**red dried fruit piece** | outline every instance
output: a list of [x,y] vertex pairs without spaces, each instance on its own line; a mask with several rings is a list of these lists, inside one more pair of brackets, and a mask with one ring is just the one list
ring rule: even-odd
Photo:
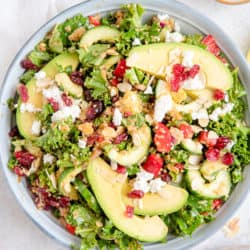
[[172,179],[169,173],[167,172],[162,172],[160,176],[161,176],[161,180],[167,182],[165,183],[169,183]]
[[160,23],[160,27],[163,28],[166,26],[166,23],[161,21]]
[[222,136],[218,138],[216,142],[215,147],[221,150],[222,149],[224,149],[231,140],[227,137],[223,136]]
[[33,70],[38,71],[39,69],[39,67],[33,63],[30,59],[27,58],[21,61],[21,63],[22,68],[24,68],[26,70]]
[[199,142],[206,145],[206,146],[211,147],[215,145],[217,140],[218,139],[212,138],[214,139],[209,139],[208,136],[208,131],[201,131],[198,137]]
[[135,190],[131,191],[129,194],[128,192],[128,197],[134,199],[139,199],[143,197],[144,196],[144,192],[141,190]]
[[127,172],[127,168],[123,166],[119,165],[118,164],[116,171],[117,173],[124,174]]
[[84,92],[84,97],[85,101],[89,102],[94,100],[93,99],[93,98],[91,94],[91,90],[86,88],[84,88],[83,94]]
[[206,36],[202,39],[201,43],[205,45],[206,45],[208,51],[215,55],[215,56],[219,56],[221,51],[214,38],[211,34],[210,34]]
[[111,85],[116,87],[118,85],[119,81],[118,79],[114,77],[114,78],[111,79],[110,82]]
[[177,163],[174,165],[175,168],[179,170],[179,172],[183,172],[185,166],[183,165],[185,164]]
[[112,103],[116,103],[119,99],[119,95],[115,95],[117,96],[113,96],[111,99]]
[[75,232],[76,228],[70,224],[67,223],[65,227],[68,232],[74,235],[75,235]]
[[134,214],[134,207],[132,206],[127,205],[126,207],[125,216],[129,218],[132,218]]
[[123,78],[127,67],[126,65],[126,61],[125,59],[121,59],[117,65],[113,73],[117,78]]
[[205,153],[205,155],[207,159],[207,160],[212,161],[217,161],[219,158],[220,151],[216,148],[209,148]]
[[174,64],[173,66],[172,73],[176,76],[182,76],[185,70],[185,66],[181,64]]
[[155,131],[154,142],[157,148],[157,151],[164,153],[168,153],[171,149],[172,145],[172,137],[169,130],[167,126],[166,126],[162,123],[157,123],[156,128],[155,126]]
[[58,102],[53,99],[55,98],[48,98],[48,101],[52,107],[54,111],[55,112],[59,110],[59,103]]
[[27,102],[29,98],[28,91],[27,87],[23,84],[19,84],[18,87],[18,92],[22,101],[22,102],[26,103]]
[[121,133],[123,134],[119,134],[114,140],[113,143],[115,144],[119,144],[123,141],[126,141],[128,138],[128,134],[126,133]]
[[10,137],[14,137],[19,135],[19,132],[17,126],[13,126],[15,127],[12,127],[8,134]]
[[13,171],[16,175],[22,177],[20,176],[25,176],[25,174],[21,166],[19,165],[15,166],[14,165]]
[[196,64],[192,66],[192,67],[188,72],[188,76],[192,78],[193,78],[198,74],[200,70],[200,66]]
[[84,84],[84,82],[82,78],[83,77],[82,73],[78,71],[75,71],[71,73],[70,76],[71,81],[78,85],[83,86]]
[[234,157],[233,154],[228,152],[229,153],[227,153],[223,155],[221,160],[223,164],[228,165],[232,165],[234,161]]
[[94,135],[91,135],[87,137],[87,145],[89,146],[93,146],[95,142],[96,143],[101,142],[105,139],[104,138],[102,135],[96,134],[92,134]]
[[225,94],[222,90],[218,89],[214,90],[214,95],[213,96],[215,100],[224,100],[225,96]]
[[97,26],[101,25],[101,23],[99,19],[100,18],[98,18],[94,16],[88,16],[89,22],[91,24],[95,26]]
[[72,100],[65,94],[67,93],[62,93],[61,97],[63,101],[66,106],[71,106],[72,104]]
[[104,109],[104,105],[102,101],[93,101],[88,108],[86,114],[86,118],[88,121],[92,121],[93,120],[97,117],[102,113]]
[[26,167],[30,167],[33,161],[36,157],[27,151],[22,150],[20,151],[16,151],[14,154],[14,155],[16,159],[22,166]]
[[184,138],[192,138],[194,133],[192,127],[190,125],[183,123],[179,125],[179,129],[183,132]]
[[213,203],[212,208],[215,210],[217,210],[222,206],[223,202],[221,199],[216,199],[212,201],[214,202]]
[[163,166],[163,160],[159,155],[155,154],[150,154],[147,159],[142,165],[143,169],[150,173],[154,174],[154,177],[157,177],[159,175],[160,171]]
[[69,206],[70,204],[70,198],[65,196],[62,196],[58,198],[59,206],[59,207],[63,207],[64,208]]
[[180,82],[181,82],[181,78],[180,76],[176,76],[174,75],[171,79],[170,83],[171,91],[175,92],[179,92],[178,91],[181,85]]

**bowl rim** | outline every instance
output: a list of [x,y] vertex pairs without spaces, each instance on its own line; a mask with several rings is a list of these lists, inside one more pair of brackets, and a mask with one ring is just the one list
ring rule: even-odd
[[[145,0],[138,0],[134,2],[144,5],[146,10],[154,10],[158,12],[167,13],[180,19],[189,24],[197,28],[204,33],[212,33],[215,37],[219,45],[232,63],[240,68],[239,75],[249,95],[250,95],[249,86],[245,83],[250,82],[250,72],[247,63],[239,49],[234,44],[221,28],[220,28],[212,21],[207,17],[188,6],[182,3],[174,1],[165,2],[164,0],[149,1]],[[9,120],[4,119],[3,113],[6,99],[4,95],[5,91],[9,86],[6,86],[13,70],[19,62],[21,56],[29,46],[38,42],[39,36],[43,37],[48,30],[56,23],[60,22],[71,16],[81,13],[86,14],[82,11],[87,8],[86,15],[117,9],[123,4],[133,2],[126,0],[119,0],[114,2],[111,0],[104,0],[100,1],[96,0],[88,0],[72,6],[66,9],[50,19],[37,30],[24,44],[13,59],[9,66],[2,83],[0,91],[0,96],[1,104],[0,109],[1,119],[8,123]],[[250,183],[243,182],[245,183],[239,183],[236,188],[241,193],[236,197],[236,201],[232,201],[232,197],[225,203],[224,214],[219,211],[219,218],[203,227],[209,228],[202,234],[195,233],[191,238],[184,237],[171,240],[166,244],[159,244],[159,243],[147,245],[145,249],[163,249],[164,247],[168,247],[168,249],[187,249],[197,244],[206,239],[219,230],[241,205],[245,199],[249,191]],[[9,170],[6,166],[6,162],[3,161],[3,149],[7,144],[0,143],[0,160],[4,175],[7,180],[11,190],[20,206],[23,210],[31,219],[34,223],[51,237],[54,238],[61,243],[68,246],[72,243],[79,244],[79,239],[76,237],[66,233],[61,237],[56,233],[50,231],[46,224],[39,222],[35,214],[30,214],[30,212],[21,201],[21,199],[14,187],[11,183]],[[248,171],[245,179],[250,179],[250,171]],[[249,100],[248,98],[248,107],[250,107]],[[244,189],[237,188],[244,186]],[[0,125],[2,128],[3,121]],[[231,200],[232,204],[228,205]],[[67,237],[66,241],[63,237]]]

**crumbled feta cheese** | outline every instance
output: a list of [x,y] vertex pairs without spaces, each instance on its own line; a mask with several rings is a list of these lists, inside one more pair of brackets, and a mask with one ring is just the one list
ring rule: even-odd
[[46,78],[46,72],[45,72],[41,70],[39,72],[35,73],[34,77],[38,80],[42,80],[42,79]]
[[166,32],[165,41],[168,42],[182,42],[184,40],[184,36],[180,33],[178,32],[174,32],[170,33],[169,31]]
[[220,115],[221,116],[226,115],[226,114],[231,112],[234,106],[234,104],[232,103],[227,103],[225,104],[224,104],[222,108],[219,107],[214,110],[209,116],[210,119],[214,121],[218,121]]
[[164,13],[160,14],[158,14],[157,17],[160,21],[162,21],[166,20],[170,18],[168,14]]
[[230,141],[226,146],[225,148],[227,151],[231,151],[232,147],[236,144],[235,143],[234,141]]
[[131,90],[132,88],[131,84],[127,83],[121,83],[117,85],[118,89],[122,92],[124,93]]
[[44,89],[42,91],[43,96],[47,99],[52,98],[57,102],[58,102],[59,106],[60,109],[64,107],[65,106],[63,101],[61,97],[61,96],[63,92],[56,86],[51,86],[50,88]]
[[193,120],[200,119],[208,119],[209,115],[208,117],[208,113],[206,109],[202,108],[201,109],[195,112],[194,113],[193,111],[191,115]]
[[205,81],[202,79],[200,74],[198,74],[193,78],[188,78],[187,80],[183,81],[183,83],[182,88],[188,90],[195,90],[204,89],[205,87]]
[[46,154],[44,154],[43,157],[43,163],[46,164],[47,163],[52,164],[55,159],[56,158],[52,155],[48,153]]
[[37,120],[35,120],[32,124],[31,131],[33,135],[39,135],[41,131],[41,122]]
[[135,38],[132,43],[133,46],[136,46],[141,45],[141,42],[139,38]]
[[153,94],[153,90],[151,85],[147,85],[146,90],[145,88],[144,94]]
[[40,109],[35,107],[33,104],[29,103],[22,103],[20,107],[20,111],[23,113],[24,112],[29,112],[33,113],[34,112],[38,112],[42,110]]
[[110,87],[110,93],[111,97],[113,97],[117,95],[118,95],[118,89],[115,87]]
[[229,101],[229,97],[227,93],[225,93],[224,100],[224,101],[228,103]]
[[198,155],[190,155],[188,159],[188,163],[192,165],[198,165],[202,159],[202,156]]
[[176,49],[172,49],[169,53],[169,55],[168,60],[170,65],[166,68],[166,74],[168,75],[169,72],[172,73],[172,66],[173,66],[172,64],[180,63],[180,59],[182,52],[183,51],[179,48],[174,48]]
[[173,105],[173,103],[171,95],[163,95],[156,99],[154,110],[154,120],[158,122],[161,122],[163,119],[166,113],[170,111],[172,109]]
[[140,190],[144,192],[145,193],[149,192],[150,188],[149,183],[147,181],[143,180],[136,180],[133,185],[133,189],[136,190]]
[[153,174],[149,172],[144,170],[145,169],[141,169],[141,171],[137,173],[137,175],[136,179],[139,180],[148,181],[152,179],[153,179],[154,175]]
[[78,147],[84,149],[86,146],[86,141],[82,139],[79,139],[78,143]]
[[231,112],[233,110],[234,104],[232,103],[226,103],[225,105],[224,103],[223,110],[223,115],[224,115]]
[[116,171],[118,166],[117,162],[116,161],[112,161],[111,159],[111,166],[112,170]]
[[183,51],[182,54],[183,58],[182,61],[182,65],[184,65],[186,67],[192,67],[194,65],[193,61],[194,53],[193,51],[187,50],[188,51]]
[[115,108],[113,115],[113,119],[112,121],[115,126],[120,126],[122,121],[122,114],[118,108]]
[[159,192],[162,188],[162,187],[166,185],[166,183],[165,182],[160,179],[162,178],[158,178],[151,180],[149,184],[150,188],[150,192],[154,193]]
[[219,137],[216,132],[212,131],[209,131],[207,137],[209,139],[217,139]]
[[191,125],[192,129],[195,134],[197,134],[203,130],[202,128],[196,125]]
[[71,116],[73,121],[80,116],[81,111],[79,107],[80,106],[74,105],[70,105],[72,106],[68,106],[64,107],[60,110],[54,113],[53,112],[52,119],[51,117],[52,122],[59,121],[65,119]]

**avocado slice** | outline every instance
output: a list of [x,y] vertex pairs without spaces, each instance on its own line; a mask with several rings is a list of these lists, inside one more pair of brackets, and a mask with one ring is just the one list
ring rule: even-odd
[[98,201],[103,210],[106,215],[114,224],[117,228],[131,237],[135,238],[141,241],[148,242],[155,242],[160,241],[166,238],[167,233],[168,229],[164,222],[157,216],[150,217],[148,216],[144,217],[140,217],[134,214],[132,218],[125,217],[126,206],[123,201],[122,196],[122,192],[123,186],[126,182],[126,177],[120,179],[121,175],[112,170],[110,166],[106,162],[100,158],[96,158],[91,160],[90,161],[87,170],[87,175],[89,182]]
[[115,56],[111,56],[107,59],[105,59],[100,67],[101,68],[106,70],[110,68],[114,65],[118,63],[120,61],[121,57],[120,55],[113,55]]
[[194,55],[193,59],[194,63],[200,65],[201,70],[204,74],[206,79],[206,86],[207,88],[227,90],[231,88],[233,84],[233,79],[231,74],[228,68],[218,59],[214,55],[203,49],[199,47],[183,43],[160,43],[156,44],[144,45],[136,47],[131,50],[127,59],[127,66],[132,67],[136,67],[151,74],[155,75],[164,79],[165,75],[165,70],[164,70],[169,63],[169,52],[174,49],[178,48],[183,51],[193,51]]
[[94,43],[100,41],[114,42],[120,37],[120,33],[117,29],[102,25],[103,26],[98,26],[91,29],[86,32],[81,39],[79,45],[82,48],[86,48],[90,46]]
[[138,142],[131,149],[127,150],[118,151],[117,147],[112,147],[107,153],[107,155],[110,159],[111,160],[116,162],[121,165],[126,166],[130,166],[134,164],[137,164],[143,161],[146,156],[148,152],[148,149],[151,143],[151,132],[150,128],[146,125],[143,125],[142,127],[135,129],[131,134],[133,143],[134,141]]
[[185,204],[187,200],[188,196],[188,192],[184,189],[173,185],[167,184],[163,187],[161,191],[157,193],[149,193],[145,194],[143,198],[140,199],[142,206],[139,206],[139,202],[135,202],[135,199],[130,199],[127,195],[131,190],[133,186],[129,185],[124,185],[123,190],[123,197],[124,203],[130,205],[134,206],[134,210],[135,214],[142,215],[147,215],[151,216],[156,215],[164,215],[172,213],[177,211],[181,209]]
[[[76,68],[79,62],[77,53],[64,53],[57,56],[41,69],[41,70],[45,72],[47,77],[53,79],[58,72],[61,67],[72,66],[73,71]],[[21,112],[20,107],[22,103],[20,97],[18,101],[18,106],[16,114],[16,120],[19,131],[24,138],[29,139],[34,139],[37,137],[31,133],[32,124],[36,119],[35,114],[30,112]],[[36,79],[32,78],[26,85],[28,92],[29,98],[28,103],[32,104],[37,108],[42,108],[43,104],[43,98],[42,93],[37,91],[36,83]]]
[[64,195],[68,197],[72,200],[76,200],[78,199],[78,195],[76,190],[72,184],[70,183],[73,182],[74,182],[76,176],[83,171],[84,168],[83,167],[79,167],[77,168],[68,168],[62,172],[58,179],[58,187],[60,192]]
[[51,35],[51,36],[49,40],[49,47],[52,52],[61,53],[62,53],[63,49],[63,43],[60,36],[60,31],[58,29],[58,25],[56,25],[53,29]]

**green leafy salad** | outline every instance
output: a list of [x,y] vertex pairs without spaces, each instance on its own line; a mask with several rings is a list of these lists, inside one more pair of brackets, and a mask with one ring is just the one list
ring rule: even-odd
[[177,236],[191,235],[198,227],[215,219],[215,214],[228,199],[235,185],[242,180],[244,166],[250,163],[250,129],[244,121],[244,113],[248,109],[244,98],[245,92],[238,78],[238,70],[232,68],[212,35],[205,35],[198,34],[184,35],[179,24],[171,17],[163,13],[156,13],[147,24],[142,22],[143,7],[136,4],[123,5],[118,11],[102,17],[98,15],[85,17],[81,14],[72,17],[54,27],[20,63],[25,70],[17,85],[18,98],[9,99],[9,106],[15,118],[15,122],[9,134],[11,138],[11,155],[8,166],[19,179],[25,179],[31,195],[38,209],[49,210],[68,232],[81,238],[81,245],[72,248],[82,250],[96,247],[100,249],[143,249],[143,242],[159,242],[166,243],[168,232]]

